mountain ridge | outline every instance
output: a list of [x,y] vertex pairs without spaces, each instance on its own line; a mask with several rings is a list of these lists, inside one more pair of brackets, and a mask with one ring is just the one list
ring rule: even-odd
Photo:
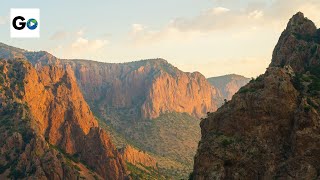
[[306,18],[299,12],[292,17],[274,49],[272,62],[266,72],[239,90],[232,99],[213,113],[209,113],[207,118],[201,122],[201,132],[202,136],[195,159],[194,170],[190,177],[192,179],[264,179],[319,179],[319,159],[318,154],[319,150],[319,125],[320,79],[319,68],[320,64],[319,36],[317,29],[313,22]]
[[[30,177],[45,178],[63,177],[76,178],[80,176],[81,167],[73,168],[73,164],[77,163],[83,167],[90,166],[85,170],[94,169],[102,178],[121,179],[126,179],[127,176],[126,167],[121,157],[117,153],[106,132],[100,129],[90,109],[84,100],[80,91],[71,72],[54,66],[46,66],[39,72],[26,60],[17,59],[13,60],[1,60],[1,69],[0,73],[3,84],[1,84],[0,109],[1,114],[0,119],[7,123],[2,124],[2,128],[6,128],[6,131],[2,131],[4,137],[13,133],[13,137],[18,140],[16,144],[4,143],[1,148],[7,153],[12,154],[6,145],[12,146],[18,150],[16,155],[12,155],[12,158],[5,158],[7,163],[6,169],[10,168],[10,172],[9,176],[16,178]],[[49,167],[37,163],[36,159],[42,157],[52,159],[57,162],[51,164],[53,169],[50,171]],[[29,169],[30,163],[39,164],[37,169],[28,171],[23,169]],[[28,125],[9,125],[20,119]],[[66,163],[72,170],[71,174],[64,174]],[[27,154],[31,153],[30,157],[35,158],[34,160],[28,160]],[[30,148],[34,149],[36,154],[29,152]],[[50,156],[46,155],[47,151],[51,152]],[[13,119],[6,121],[6,117]],[[26,128],[22,132],[20,128]],[[4,154],[1,154],[1,158],[4,158]],[[23,134],[28,131],[30,134]],[[24,146],[17,146],[21,144]]]

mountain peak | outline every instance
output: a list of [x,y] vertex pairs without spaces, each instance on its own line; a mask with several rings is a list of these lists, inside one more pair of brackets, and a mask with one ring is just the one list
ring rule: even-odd
[[302,12],[299,12],[294,15],[293,16],[290,20],[287,26],[286,30],[292,33],[296,33],[304,35],[308,35],[306,34],[312,35],[316,33],[317,29],[315,25],[312,21],[307,18],[306,18]]
[[317,173],[320,168],[319,164],[313,162],[320,162],[318,154],[320,150],[319,135],[320,130],[318,124],[320,117],[320,47],[320,35],[313,22],[304,17],[302,13],[298,13],[290,19],[287,29],[282,34],[274,51],[272,62],[266,73],[251,81],[234,95],[232,100],[228,101],[214,113],[209,113],[207,118],[203,119],[201,123],[202,138],[199,143],[194,165],[193,179],[270,179],[274,178],[291,179],[320,179]]
[[299,12],[290,19],[286,29],[281,35],[277,44],[274,50],[272,60],[270,67],[281,67],[290,66],[294,72],[298,72],[300,73],[305,71],[311,66],[319,65],[320,50],[319,46],[320,42],[320,31],[316,27],[314,23],[303,15],[303,13]]

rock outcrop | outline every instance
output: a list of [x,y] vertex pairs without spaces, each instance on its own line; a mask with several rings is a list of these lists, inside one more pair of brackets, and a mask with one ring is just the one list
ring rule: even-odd
[[155,159],[156,158],[154,158],[145,152],[142,151],[132,147],[133,146],[127,145],[126,147],[119,149],[119,151],[122,156],[124,160],[134,165],[142,165],[147,167],[151,167],[155,169],[157,169],[157,163]]
[[[78,172],[80,168],[72,164],[81,162],[97,173],[104,179],[125,179],[127,176],[124,162],[111,142],[109,136],[100,128],[78,87],[72,71],[69,67],[65,70],[54,65],[48,66],[41,66],[38,71],[26,60],[17,60],[1,60],[0,65],[0,119],[7,123],[1,124],[1,128],[7,129],[3,133],[1,138],[8,139],[1,142],[7,142],[2,145],[1,158],[5,158],[10,168],[10,177],[17,178],[14,176],[25,177],[30,177],[55,179],[57,178],[76,179],[81,176]],[[93,177],[86,177],[91,180]],[[9,154],[10,158],[5,157]],[[86,169],[88,172],[92,170]]]
[[186,73],[181,71],[162,59],[155,59],[153,60],[145,60],[136,62],[120,64],[98,63],[100,62],[76,60],[64,61],[64,63],[71,66],[75,72],[80,86],[84,93],[85,97],[88,101],[94,101],[99,107],[108,105],[109,107],[120,108],[126,108],[134,114],[145,119],[152,119],[157,117],[161,114],[172,112],[185,112],[199,118],[209,111],[215,111],[221,103],[221,96],[219,92],[207,82],[204,76],[197,72],[193,73]]
[[237,94],[228,102],[201,122],[202,136],[195,159],[194,170],[190,178],[197,179],[319,179],[320,159],[318,155],[320,151],[320,131],[319,127],[320,117],[320,68],[319,31],[311,21],[304,17],[302,13],[296,13],[289,22],[287,28],[282,34],[274,51],[272,62],[265,73],[239,90]]
[[227,75],[221,76],[208,78],[209,83],[213,85],[214,87],[220,91],[223,98],[227,100],[231,100],[233,95],[242,87],[247,84],[250,80],[250,78],[246,78],[246,77],[234,74],[229,74],[231,75]]

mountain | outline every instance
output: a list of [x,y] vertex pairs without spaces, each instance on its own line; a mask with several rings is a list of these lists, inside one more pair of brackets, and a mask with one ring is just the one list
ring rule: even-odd
[[204,76],[197,72],[193,73],[186,73],[173,66],[163,59],[152,59],[120,64],[104,63],[91,61],[77,60],[66,60],[62,61],[74,69],[79,83],[88,101],[93,102],[97,106],[102,107],[106,106],[118,109],[127,109],[132,115],[136,115],[144,119],[153,119],[158,117],[162,114],[169,112],[184,112],[189,114],[198,118],[202,117],[206,112],[216,110],[221,100],[219,92],[207,82]]
[[212,85],[220,91],[224,99],[229,100],[231,100],[233,95],[242,87],[247,84],[250,80],[250,78],[247,78],[243,76],[234,74],[230,74],[228,75],[220,76],[216,77],[212,77],[207,79],[211,85]]
[[83,92],[86,99],[98,118],[105,122],[119,134],[125,137],[126,141],[141,150],[154,154],[159,166],[160,170],[171,171],[172,167],[167,165],[167,160],[163,161],[162,157],[168,158],[169,160],[181,165],[174,166],[174,169],[179,169],[179,174],[186,174],[191,171],[193,162],[192,160],[196,150],[197,143],[200,138],[199,118],[209,111],[215,111],[222,102],[221,94],[212,86],[208,82],[204,76],[199,73],[186,73],[181,71],[162,59],[151,59],[119,64],[105,63],[83,60],[62,60],[65,66],[69,66],[74,70],[79,85]]
[[[129,145],[137,151],[144,151],[155,159],[158,164],[158,170],[163,174],[177,178],[184,178],[192,169],[194,156],[200,136],[199,119],[205,115],[208,111],[214,111],[222,104],[223,100],[220,92],[206,80],[206,78],[198,72],[192,73],[183,72],[162,59],[152,59],[126,63],[105,63],[87,60],[73,60],[59,59],[44,51],[36,52],[32,52],[9,46],[4,44],[0,44],[0,57],[9,58],[15,57],[28,59],[39,72],[46,66],[51,65],[74,72],[77,83],[86,101],[99,121],[100,126],[103,126],[107,131],[111,133],[111,137],[116,146],[121,149]],[[123,156],[124,160],[128,162],[131,170],[136,171],[138,167],[128,156]],[[139,156],[144,154],[133,153]],[[151,164],[145,163],[144,167]],[[150,158],[145,155],[145,159]]]
[[319,179],[320,161],[319,153],[320,149],[319,139],[320,101],[320,32],[312,22],[299,12],[291,18],[286,28],[282,34],[273,52],[272,62],[266,72],[242,88],[233,96],[232,100],[228,102],[201,122],[201,137],[194,163],[194,170],[190,177],[192,179]]
[[3,58],[0,62],[0,114],[1,142],[0,169],[2,178],[10,178],[14,179],[27,178],[45,179],[48,178],[58,179],[62,178],[75,179],[82,177],[89,179],[97,178],[110,179],[127,179],[126,165],[118,152],[112,143],[108,134],[98,127],[98,123],[82,95],[78,87],[72,69],[63,69],[53,65],[40,67],[38,71],[27,61],[23,59],[4,60]]

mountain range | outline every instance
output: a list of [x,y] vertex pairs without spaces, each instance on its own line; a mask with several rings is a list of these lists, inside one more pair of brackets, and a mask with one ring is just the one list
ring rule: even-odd
[[[2,177],[20,178],[25,177],[67,177],[72,179],[81,177],[89,179],[96,178],[107,179],[111,177],[115,179],[153,179],[184,178],[192,171],[193,159],[200,136],[199,119],[205,116],[207,112],[215,111],[224,103],[224,99],[228,99],[249,79],[235,75],[207,79],[198,72],[190,73],[184,72],[173,66],[164,59],[154,59],[123,63],[106,63],[87,60],[74,60],[60,59],[44,51],[34,52],[25,50],[0,43],[1,73],[0,79],[1,83],[0,110],[1,127],[6,130],[2,137],[13,141],[2,145],[3,151],[0,166]],[[33,135],[28,140],[24,140],[25,133]],[[53,160],[56,166],[49,168]],[[31,154],[36,151],[40,153]],[[13,121],[9,119],[15,117]]]

